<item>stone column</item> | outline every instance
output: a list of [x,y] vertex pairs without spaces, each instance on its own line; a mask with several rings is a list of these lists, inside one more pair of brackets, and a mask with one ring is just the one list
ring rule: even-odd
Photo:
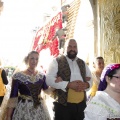
[[101,43],[100,46],[101,54],[104,58],[105,59],[105,63],[106,65],[110,63],[120,63],[120,0],[99,0],[100,12],[100,39]]

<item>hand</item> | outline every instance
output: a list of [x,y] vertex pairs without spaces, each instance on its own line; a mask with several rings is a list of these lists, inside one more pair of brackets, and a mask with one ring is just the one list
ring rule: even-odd
[[90,86],[91,85],[87,82],[85,82],[85,89],[89,88]]
[[86,77],[86,79],[85,77],[86,81],[90,81],[91,77]]
[[80,81],[78,80],[70,82],[69,82],[67,86],[67,88],[70,88],[76,91],[77,91],[79,84]]
[[80,81],[81,80],[75,80],[77,81],[69,82],[67,88],[70,88],[76,91],[76,92],[85,91],[85,89],[89,87],[89,83]]
[[79,84],[77,90],[75,90],[79,92],[80,91],[85,91],[85,89],[89,88],[89,83],[87,82],[83,82],[81,81],[77,84]]
[[11,118],[12,117],[8,116],[4,119],[7,120],[11,120]]
[[55,83],[57,83],[63,81],[61,77],[57,77],[55,81]]
[[8,107],[6,111],[6,116],[5,120],[11,120],[11,116],[14,108],[10,108]]
[[81,81],[79,81],[76,89],[76,92],[84,91],[86,87],[85,84],[85,82]]

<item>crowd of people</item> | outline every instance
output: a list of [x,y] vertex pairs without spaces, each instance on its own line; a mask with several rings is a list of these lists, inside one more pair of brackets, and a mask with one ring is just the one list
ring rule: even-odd
[[[38,51],[32,51],[28,53],[24,60],[26,67],[24,70],[17,71],[16,70],[12,76],[12,82],[9,100],[8,101],[5,117],[4,120],[120,120],[120,63],[111,63],[105,66],[104,62],[104,58],[100,56],[96,57],[93,62],[93,70],[90,69],[86,62],[77,56],[78,52],[78,47],[77,43],[75,39],[70,39],[65,42],[64,53],[59,55],[51,61],[48,68],[45,73],[37,69],[40,57]],[[5,90],[5,87],[8,83],[7,77],[4,69],[0,68],[1,72],[0,71],[1,76],[0,81],[0,96],[0,104],[3,101],[5,92],[1,93]],[[54,118],[51,118],[44,97],[42,97],[42,92],[48,94],[52,94],[54,99],[53,106],[53,113]],[[86,96],[86,92],[88,93]]]

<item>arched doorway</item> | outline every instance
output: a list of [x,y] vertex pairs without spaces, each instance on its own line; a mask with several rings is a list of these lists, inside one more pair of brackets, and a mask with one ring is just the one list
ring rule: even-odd
[[84,60],[88,63],[90,63],[90,60],[91,62],[94,56],[94,19],[93,12],[90,1],[88,0],[81,0],[80,7],[77,18],[74,32],[74,38],[77,40],[78,44],[78,56]]

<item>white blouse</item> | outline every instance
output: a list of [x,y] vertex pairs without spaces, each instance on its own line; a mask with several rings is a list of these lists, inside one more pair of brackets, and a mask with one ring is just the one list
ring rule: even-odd
[[120,104],[107,94],[106,92],[102,91],[97,91],[96,94],[96,96],[92,98],[92,99],[88,104],[85,110],[84,109],[85,116],[84,120],[107,120],[107,118],[111,119],[112,118],[120,118]]

